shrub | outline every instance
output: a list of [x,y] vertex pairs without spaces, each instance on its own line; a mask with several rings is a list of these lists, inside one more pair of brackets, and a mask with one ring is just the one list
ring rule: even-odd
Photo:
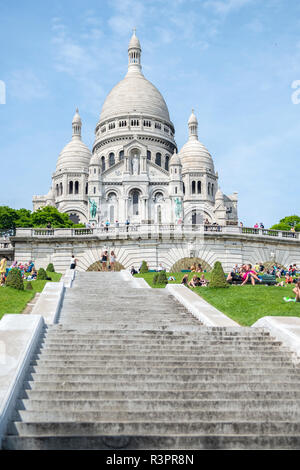
[[147,273],[149,271],[146,261],[142,261],[142,265],[140,271],[140,273]]
[[158,277],[157,283],[160,284],[167,284],[168,282],[167,278],[166,273],[165,271],[160,271]]
[[9,271],[6,281],[6,286],[14,288],[18,290],[24,290],[24,286],[20,269],[14,268]]
[[49,263],[47,267],[46,271],[51,272],[55,272],[54,265],[51,263]]
[[26,284],[26,290],[33,290],[32,284],[29,280]]
[[37,278],[39,280],[47,280],[47,275],[46,271],[42,268],[41,267],[38,271]]
[[156,274],[154,274],[152,282],[154,286],[155,285],[158,283],[158,279],[159,275],[157,272]]
[[211,277],[209,285],[209,287],[225,288],[229,287],[229,285],[226,280],[225,274],[221,263],[218,260],[214,265],[214,267],[211,273]]

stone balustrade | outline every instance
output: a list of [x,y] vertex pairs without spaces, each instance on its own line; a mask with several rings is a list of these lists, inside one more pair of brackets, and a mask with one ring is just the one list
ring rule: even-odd
[[232,235],[247,237],[247,235],[261,237],[266,237],[270,239],[278,238],[300,240],[300,232],[291,232],[267,229],[231,226],[209,225],[186,225],[164,224],[131,224],[129,225],[120,225],[119,227],[111,226],[107,227],[85,228],[58,228],[54,229],[40,228],[17,228],[15,238],[50,237],[48,238],[90,237],[105,236],[113,238],[117,235],[142,235],[146,234],[150,235],[161,234],[199,234]]

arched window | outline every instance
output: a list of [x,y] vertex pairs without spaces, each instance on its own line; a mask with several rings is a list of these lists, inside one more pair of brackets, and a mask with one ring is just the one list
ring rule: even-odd
[[106,171],[105,170],[105,158],[103,155],[101,158],[101,164],[102,172]]
[[119,153],[119,161],[123,160],[124,158],[124,152],[122,149]]
[[196,190],[196,182],[194,181],[192,181],[192,194],[195,194]]
[[175,188],[175,194],[177,194],[177,185]]
[[73,194],[73,181],[70,181],[69,184],[69,194]]
[[201,181],[198,181],[197,184],[197,193],[200,194],[201,194]]
[[115,157],[114,153],[110,153],[109,156],[109,165],[110,167],[114,165],[115,163]]
[[210,195],[210,189],[211,185],[212,184],[208,183],[208,195]]
[[60,185],[56,184],[56,195],[59,196],[59,186]]
[[148,150],[147,153],[147,159],[150,160],[151,160],[151,151]]
[[159,166],[161,166],[161,155],[160,153],[156,153],[155,163]]
[[133,207],[133,215],[139,215],[139,192],[135,190],[132,195]]
[[169,171],[169,162],[170,156],[168,155],[166,155],[165,160],[165,170]]
[[60,195],[64,194],[63,193],[63,185],[64,184],[60,183]]
[[183,194],[185,194],[185,185],[186,184],[182,183]]
[[94,174],[96,174],[96,168],[94,168]]
[[86,183],[85,192],[85,194],[88,194],[88,183]]
[[93,190],[94,194],[96,194],[96,187],[94,187]]
[[211,187],[211,194],[213,197],[214,193],[214,184],[212,184]]
[[75,189],[74,194],[78,194],[79,192],[79,182],[77,181],[75,181]]

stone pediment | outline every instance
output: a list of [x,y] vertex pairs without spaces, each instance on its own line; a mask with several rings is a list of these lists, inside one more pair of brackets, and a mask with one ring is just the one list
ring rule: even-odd
[[161,168],[157,165],[156,165],[151,162],[147,161],[148,165],[148,170],[149,180],[151,181],[155,180],[155,181],[159,180],[164,181],[169,181],[169,175],[167,171]]
[[119,162],[115,165],[105,171],[102,176],[102,181],[104,181],[104,183],[107,179],[111,180],[114,180],[119,181],[117,180],[122,179],[122,177],[124,169],[124,161],[122,160],[123,161]]

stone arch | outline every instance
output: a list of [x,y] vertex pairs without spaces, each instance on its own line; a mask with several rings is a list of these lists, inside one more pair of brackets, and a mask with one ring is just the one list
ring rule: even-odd
[[202,268],[207,271],[211,271],[213,269],[212,268],[207,262],[200,258],[196,257],[186,257],[180,259],[174,263],[172,267],[170,268],[170,272],[180,272],[181,270],[185,270],[189,269],[193,265],[191,264],[196,264],[196,266],[201,263]]
[[[90,265],[86,271],[90,272],[91,271],[102,271],[102,262],[99,260]],[[125,269],[123,265],[116,261],[115,264],[115,271],[120,271]],[[109,267],[109,264],[108,265]]]

